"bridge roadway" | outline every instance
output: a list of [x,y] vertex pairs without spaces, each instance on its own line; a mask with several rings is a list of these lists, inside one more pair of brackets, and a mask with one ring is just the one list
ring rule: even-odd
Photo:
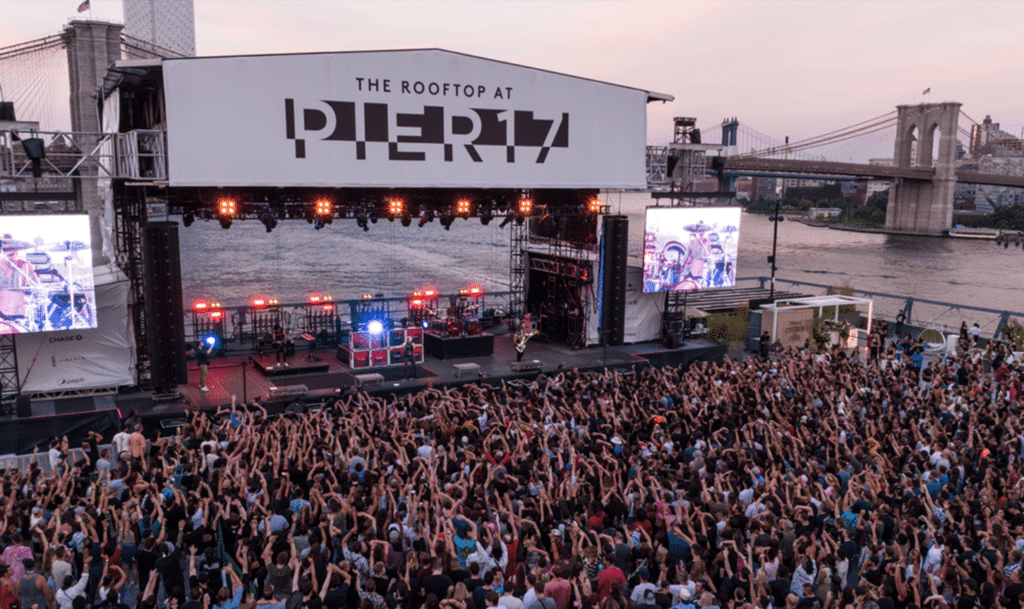
[[[723,170],[727,173],[736,173],[748,175],[797,174],[854,176],[881,180],[899,178],[917,180],[932,180],[935,170],[931,168],[904,168],[888,166],[820,161],[794,160],[736,156],[726,158]],[[957,171],[957,182],[974,184],[1024,188],[1024,176],[1016,176]]]

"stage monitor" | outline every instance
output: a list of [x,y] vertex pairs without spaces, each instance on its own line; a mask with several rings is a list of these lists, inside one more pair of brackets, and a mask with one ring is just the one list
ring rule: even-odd
[[0,225],[0,334],[15,334],[95,328],[97,323],[89,215],[40,215],[4,216]]
[[735,283],[740,221],[740,208],[671,208],[651,207],[646,210],[644,253],[644,292],[692,291],[710,288],[732,287]]

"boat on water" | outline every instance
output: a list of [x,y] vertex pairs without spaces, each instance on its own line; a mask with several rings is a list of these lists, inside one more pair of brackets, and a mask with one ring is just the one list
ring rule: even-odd
[[966,228],[961,225],[958,225],[948,230],[949,237],[996,240],[1002,232],[998,229],[984,228]]

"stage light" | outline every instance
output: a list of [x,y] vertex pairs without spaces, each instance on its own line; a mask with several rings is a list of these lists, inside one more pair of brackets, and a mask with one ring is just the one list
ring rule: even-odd
[[319,217],[324,218],[333,216],[333,206],[331,201],[327,199],[317,199],[314,204],[314,214]]
[[429,329],[430,325],[430,322],[427,320],[423,320],[421,325],[424,330]]
[[428,299],[432,299],[437,297],[437,290],[432,287],[428,287],[423,290],[424,297]]
[[214,321],[221,321],[224,317],[224,311],[220,310],[221,309],[217,309],[210,312],[210,318]]
[[269,303],[269,299],[263,296],[254,296],[250,301],[250,305],[252,309],[266,309]]
[[229,229],[232,225],[232,219],[227,217],[222,217],[218,219],[220,224],[223,229]]
[[322,299],[321,295],[317,294],[310,294],[307,299],[309,304],[319,304]]
[[233,217],[237,212],[237,205],[235,201],[228,199],[221,199],[218,204],[218,214],[222,217]]
[[330,223],[330,219],[323,219],[318,217],[314,220],[313,225],[315,230],[319,230],[323,228]]
[[183,216],[183,223],[184,227],[190,227],[194,222],[195,218],[194,214],[190,213],[185,213]]
[[193,312],[198,313],[205,313],[209,311],[210,307],[210,303],[206,301],[202,300],[198,300],[193,303]]
[[533,209],[533,201],[528,198],[524,198],[519,200],[517,210],[520,215],[527,216],[531,214]]
[[493,211],[490,205],[486,205],[481,208],[480,213],[480,221],[482,225],[488,225],[493,218]]
[[459,199],[456,204],[456,215],[466,218],[470,215],[472,205],[470,200],[466,199]]
[[362,299],[364,300],[368,300],[373,298],[372,294],[366,293],[362,295]]
[[211,347],[213,347],[216,345],[217,341],[216,337],[212,335],[210,335],[205,338],[204,342]]
[[370,334],[374,336],[378,336],[384,332],[384,326],[382,322],[378,320],[371,320],[367,325],[367,330]]
[[412,219],[411,215],[407,214],[406,214],[402,216],[401,222],[402,226],[407,227],[411,226],[412,220]]
[[474,285],[469,288],[468,292],[471,297],[477,298],[482,296],[483,292],[482,287]]
[[597,198],[594,198],[589,201],[587,205],[587,210],[591,213],[601,213],[603,208],[603,204],[601,200]]
[[388,212],[392,218],[403,215],[404,210],[404,202],[400,199],[390,199],[388,202]]
[[447,214],[440,217],[440,224],[446,229],[444,230],[449,230],[454,220],[454,216],[448,215]]
[[330,312],[334,310],[334,305],[332,304],[326,304],[321,308],[326,312]]

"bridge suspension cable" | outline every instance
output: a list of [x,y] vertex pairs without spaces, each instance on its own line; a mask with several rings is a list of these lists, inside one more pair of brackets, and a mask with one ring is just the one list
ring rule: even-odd
[[893,127],[896,123],[896,111],[890,112],[846,127],[809,138],[793,142],[789,144],[750,152],[739,156],[747,157],[768,156],[782,154],[787,154],[803,150],[829,145],[850,139],[867,135]]

